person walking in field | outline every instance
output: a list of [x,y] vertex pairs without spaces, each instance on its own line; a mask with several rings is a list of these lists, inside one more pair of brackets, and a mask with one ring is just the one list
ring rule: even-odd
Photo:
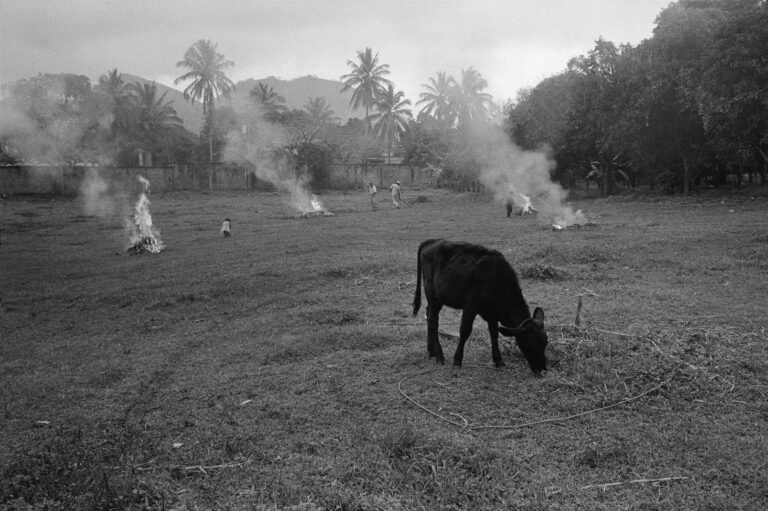
[[368,185],[368,193],[370,197],[370,201],[371,211],[375,211],[375,203],[374,203],[376,192],[377,194],[377,189],[375,185],[371,182],[369,182]]
[[391,185],[390,188],[393,207],[400,208],[400,201],[402,201],[401,196],[400,187],[400,183],[401,182],[397,181]]

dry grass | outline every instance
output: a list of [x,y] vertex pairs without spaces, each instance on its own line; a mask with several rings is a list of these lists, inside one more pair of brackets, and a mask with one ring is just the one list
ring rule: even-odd
[[[578,203],[594,224],[588,229],[555,232],[532,217],[506,218],[502,206],[470,196],[422,190],[410,209],[369,211],[366,194],[329,194],[322,198],[337,216],[299,219],[273,194],[173,194],[153,197],[153,214],[168,249],[159,255],[117,256],[126,243],[118,220],[84,216],[77,201],[21,198],[3,201],[0,240],[0,384],[4,390],[0,404],[0,509],[256,509],[260,510],[543,509],[763,509],[768,496],[768,419],[765,299],[768,294],[765,224],[766,197],[701,197],[670,200],[619,198]],[[439,236],[476,242],[501,250],[519,271],[529,304],[545,308],[550,336],[550,370],[544,379],[533,378],[515,346],[504,344],[505,369],[493,369],[485,324],[478,320],[459,377],[427,360],[425,319],[409,316],[415,280],[415,249],[422,239]],[[445,310],[440,329],[456,333],[460,314]],[[225,216],[233,219],[233,238],[220,238],[217,229]],[[581,327],[573,326],[578,295],[582,295]],[[456,343],[441,340],[449,356]]]

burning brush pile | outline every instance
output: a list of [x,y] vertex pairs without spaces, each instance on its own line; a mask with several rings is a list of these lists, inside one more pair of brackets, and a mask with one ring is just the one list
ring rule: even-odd
[[127,255],[138,255],[146,253],[159,253],[163,250],[164,245],[160,237],[160,232],[153,224],[152,218],[149,210],[150,202],[148,197],[150,184],[148,180],[142,176],[138,176],[139,181],[143,184],[143,190],[138,199],[134,207],[134,214],[132,219],[126,219],[126,229],[129,233],[129,237],[130,245],[126,251]]
[[312,218],[322,216],[335,216],[335,214],[325,208],[316,195],[312,194],[304,198],[304,199],[297,203],[297,207],[302,211],[301,218]]

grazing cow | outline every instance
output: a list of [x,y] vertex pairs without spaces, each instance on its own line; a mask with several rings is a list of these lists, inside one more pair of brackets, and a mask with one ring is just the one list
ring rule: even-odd
[[500,252],[468,243],[447,241],[442,239],[430,239],[419,244],[417,259],[417,283],[413,305],[413,313],[415,317],[421,305],[421,286],[423,274],[424,293],[427,301],[427,346],[430,357],[434,357],[442,364],[445,360],[438,336],[439,312],[444,305],[462,311],[459,341],[454,357],[454,366],[462,366],[464,346],[471,333],[475,318],[478,314],[487,322],[491,339],[493,361],[497,367],[504,365],[498,346],[498,334],[515,337],[518,346],[533,372],[538,376],[546,367],[545,349],[548,341],[544,326],[544,311],[536,307],[532,318],[528,306],[522,294],[516,273]]

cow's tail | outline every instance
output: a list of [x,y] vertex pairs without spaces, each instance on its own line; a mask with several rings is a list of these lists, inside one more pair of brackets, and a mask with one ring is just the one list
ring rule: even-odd
[[417,265],[416,288],[413,303],[413,316],[415,317],[420,309],[421,303],[421,295],[422,273],[421,256],[422,250],[424,246],[430,243],[435,240],[426,240],[419,245],[417,253]]

